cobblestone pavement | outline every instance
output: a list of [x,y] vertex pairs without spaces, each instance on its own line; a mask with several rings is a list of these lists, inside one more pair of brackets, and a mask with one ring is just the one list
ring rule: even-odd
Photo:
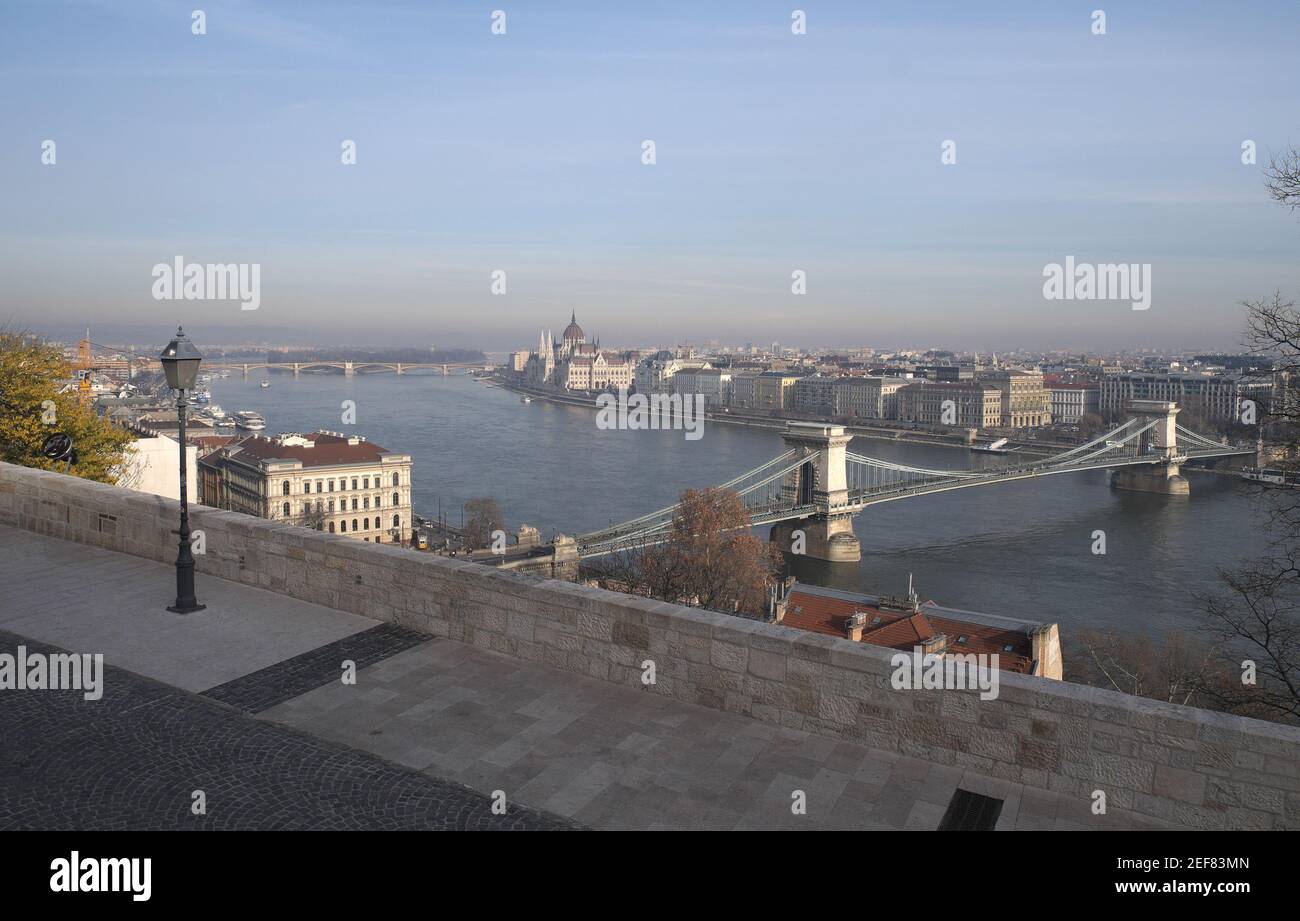
[[[81,691],[0,690],[0,829],[366,829],[554,829],[575,827],[564,819],[513,804],[505,815],[492,815],[490,799],[463,786],[404,768],[375,756],[243,714],[230,707],[105,664],[102,699],[88,702]],[[31,653],[57,650],[0,630],[0,652],[13,654],[21,643]],[[192,814],[193,793],[200,789],[206,797],[206,815]]]
[[397,653],[432,640],[429,635],[391,624],[380,625],[288,659],[203,692],[203,696],[226,703],[248,713],[258,713],[327,684],[340,681],[343,661],[352,661],[358,671]]

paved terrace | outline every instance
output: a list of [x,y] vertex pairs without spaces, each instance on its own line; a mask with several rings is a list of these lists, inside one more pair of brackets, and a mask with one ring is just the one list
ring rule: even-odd
[[[107,667],[103,700],[85,702],[79,692],[0,691],[0,828],[556,828],[582,826],[603,829],[936,829],[957,788],[1004,800],[997,829],[1139,829],[1165,826],[1157,819],[1116,808],[1096,817],[1083,799],[766,722],[587,677],[200,573],[197,592],[208,610],[184,617],[167,613],[175,570],[165,564],[0,525],[0,653],[19,646],[104,654]],[[512,806],[504,817],[492,814],[490,795],[500,789]],[[195,788],[207,794],[206,816],[189,812]],[[343,660],[357,663],[356,684],[340,681]],[[791,812],[795,790],[806,794],[806,815]]]

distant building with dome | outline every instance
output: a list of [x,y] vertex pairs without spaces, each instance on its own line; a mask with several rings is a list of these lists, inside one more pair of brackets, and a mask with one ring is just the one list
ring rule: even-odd
[[547,386],[565,390],[588,391],[611,391],[630,388],[633,383],[636,360],[636,353],[600,350],[599,339],[589,343],[583,330],[576,321],[576,312],[571,312],[571,319],[557,344],[549,330],[540,331],[537,349],[516,366],[525,382],[533,386]]

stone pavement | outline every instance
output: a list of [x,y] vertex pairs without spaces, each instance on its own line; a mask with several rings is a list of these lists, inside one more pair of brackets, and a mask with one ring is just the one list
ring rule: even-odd
[[175,568],[140,558],[0,526],[0,629],[73,651],[104,653],[106,662],[187,690],[203,691],[376,625],[375,621],[236,583],[199,577],[198,597],[208,609],[189,615],[175,615],[164,609],[175,600]]
[[[517,805],[493,815],[491,800],[460,785],[400,767],[374,756],[250,717],[230,707],[106,665],[103,698],[91,702],[74,690],[0,690],[0,829],[91,830],[285,829],[386,830],[563,829],[573,824]],[[13,654],[18,645],[47,654],[54,648],[0,631],[0,653]],[[204,793],[204,814],[192,812],[195,790]]]
[[[112,672],[101,704],[83,701],[76,692],[0,691],[0,827],[190,827],[189,796],[198,787],[208,793],[207,827],[556,827],[565,817],[589,827],[617,829],[936,829],[958,787],[1004,800],[998,829],[1109,829],[1157,827],[1154,821],[1112,808],[1107,816],[1091,816],[1088,802],[759,721],[560,671],[443,639],[409,637],[365,619],[209,577],[200,578],[198,594],[210,609],[182,618],[163,612],[171,567],[0,526],[0,583],[9,586],[0,628],[80,652],[103,652]],[[338,657],[352,635],[364,651],[355,686],[339,682]],[[160,686],[139,674],[188,690],[209,691],[260,713],[256,719],[217,702]],[[504,818],[484,814],[484,795],[503,790],[514,811]],[[806,814],[793,813],[796,790],[806,799]]]

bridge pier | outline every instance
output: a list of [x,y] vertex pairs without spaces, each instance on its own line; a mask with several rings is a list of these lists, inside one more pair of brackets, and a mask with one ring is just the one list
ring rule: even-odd
[[345,376],[353,376],[355,373],[352,361],[344,361],[344,372]]
[[803,532],[801,555],[828,562],[843,563],[855,563],[861,560],[861,545],[853,529],[851,516],[835,516],[828,518],[818,516],[809,519],[776,523],[771,529],[769,538],[785,554],[795,554],[796,532]]
[[1118,489],[1172,495],[1190,495],[1190,486],[1186,478],[1181,475],[1179,464],[1155,464],[1144,467],[1125,467],[1109,471],[1111,487]]
[[293,365],[293,375],[296,379],[299,375],[300,369],[300,364],[296,362]]
[[785,444],[806,457],[806,462],[789,474],[783,486],[783,491],[795,505],[816,507],[817,513],[811,517],[775,524],[769,537],[784,552],[796,553],[796,532],[803,532],[802,555],[830,562],[858,562],[861,557],[860,544],[853,531],[851,515],[835,511],[846,506],[848,499],[846,464],[847,446],[852,439],[842,426],[813,423],[790,423],[783,437]]
[[1186,478],[1181,475],[1179,464],[1187,459],[1179,453],[1176,417],[1180,410],[1176,403],[1158,400],[1133,400],[1128,407],[1140,421],[1156,421],[1156,427],[1139,438],[1138,453],[1163,455],[1163,460],[1144,467],[1124,467],[1111,470],[1109,480],[1113,488],[1170,495],[1189,495],[1190,487]]

